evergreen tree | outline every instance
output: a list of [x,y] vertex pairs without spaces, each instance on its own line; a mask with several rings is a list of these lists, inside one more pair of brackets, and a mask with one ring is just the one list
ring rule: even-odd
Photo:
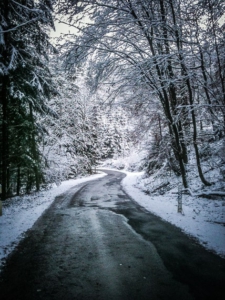
[[26,185],[27,191],[30,191],[35,184],[37,191],[40,187],[40,184],[42,180],[41,159],[38,147],[39,131],[36,120],[39,113],[48,113],[46,100],[54,91],[52,87],[51,78],[49,71],[47,67],[48,53],[52,49],[47,33],[47,27],[54,27],[51,13],[52,7],[52,0],[3,0],[0,4],[0,80],[1,142],[1,159],[0,157],[1,169],[2,199],[4,199],[11,193],[10,189],[17,183],[16,191],[19,193],[22,185]]

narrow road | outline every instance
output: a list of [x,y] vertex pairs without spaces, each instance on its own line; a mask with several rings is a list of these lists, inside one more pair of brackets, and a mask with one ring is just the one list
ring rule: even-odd
[[73,188],[56,198],[51,206],[27,233],[25,238],[7,260],[6,265],[0,276],[0,300],[34,300],[39,299],[50,300],[140,300],[177,299],[182,300],[200,299],[209,300],[224,299],[225,291],[225,260],[207,251],[185,235],[180,230],[146,211],[128,197],[121,187],[120,182],[125,175],[115,171],[106,171],[108,175],[100,179],[83,184],[77,193]]

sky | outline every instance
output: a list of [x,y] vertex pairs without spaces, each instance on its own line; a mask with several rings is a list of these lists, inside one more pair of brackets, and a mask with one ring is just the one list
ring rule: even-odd
[[62,34],[75,33],[73,34],[77,33],[77,32],[74,27],[69,26],[66,24],[60,23],[57,21],[55,21],[55,31],[53,30],[52,29],[50,34],[51,38],[56,38],[60,37],[60,34],[64,33]]

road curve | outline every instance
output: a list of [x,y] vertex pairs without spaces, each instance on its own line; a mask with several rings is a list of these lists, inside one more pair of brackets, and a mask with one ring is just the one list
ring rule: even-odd
[[225,261],[214,254],[208,252],[176,228],[146,211],[128,197],[121,187],[120,183],[125,174],[118,172],[104,170],[108,175],[100,179],[83,184],[77,193],[73,188],[56,198],[50,207],[27,233],[25,238],[8,259],[5,267],[0,277],[0,300],[34,300],[38,299],[53,300],[112,300],[179,299],[200,299],[209,300],[223,299],[225,292]]

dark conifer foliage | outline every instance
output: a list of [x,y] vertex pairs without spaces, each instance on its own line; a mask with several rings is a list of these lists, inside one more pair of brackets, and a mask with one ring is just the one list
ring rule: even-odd
[[37,125],[36,119],[39,114],[47,111],[46,99],[54,92],[49,71],[47,67],[47,63],[49,51],[53,50],[47,34],[47,28],[54,26],[51,13],[52,7],[52,1],[40,0],[36,1],[32,0],[3,0],[0,4],[0,111],[1,131],[0,135],[1,141],[0,154],[2,195],[2,200],[16,191],[18,195],[22,186],[26,187],[26,191],[30,192],[34,187],[38,190],[42,181],[42,161],[37,144],[40,134]]

